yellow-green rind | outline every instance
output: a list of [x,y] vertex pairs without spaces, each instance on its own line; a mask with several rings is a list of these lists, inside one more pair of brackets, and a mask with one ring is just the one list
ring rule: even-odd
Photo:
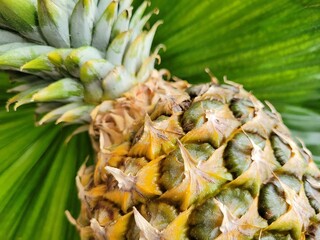
[[[104,103],[93,111],[93,122],[91,132],[97,141],[98,157],[94,167],[83,167],[76,179],[82,205],[81,215],[77,221],[73,220],[78,229],[86,229],[86,235],[94,239],[120,232],[115,239],[199,239],[203,240],[214,239],[222,240],[237,239],[304,239],[313,240],[319,237],[319,220],[320,206],[318,198],[320,173],[307,149],[295,142],[272,105],[265,106],[241,86],[226,80],[226,84],[204,84],[186,89],[188,85],[182,81],[167,83],[161,79],[161,74],[155,72],[149,80],[126,93],[124,98]],[[123,221],[120,219],[130,213],[129,223],[123,225],[121,231],[113,232],[111,225]],[[113,207],[100,207],[100,203],[106,203]],[[116,217],[106,220],[105,214]]]

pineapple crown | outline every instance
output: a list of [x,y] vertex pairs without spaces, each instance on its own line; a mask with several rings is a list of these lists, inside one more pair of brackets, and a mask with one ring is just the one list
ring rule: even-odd
[[148,32],[143,29],[150,18],[157,10],[152,11],[145,15],[149,2],[144,1],[133,14],[132,0],[19,0],[15,1],[7,0],[1,0],[0,17],[0,70],[4,70],[9,73],[11,80],[20,84],[8,91],[18,93],[7,101],[7,110],[13,102],[15,111],[21,105],[33,102],[39,103],[36,112],[42,116],[38,123],[41,124],[52,121],[70,123],[86,123],[90,121],[90,113],[96,105],[105,100],[117,98],[135,84],[146,81],[153,69],[161,45],[152,54],[151,46],[157,27],[161,24],[160,20],[152,26]]

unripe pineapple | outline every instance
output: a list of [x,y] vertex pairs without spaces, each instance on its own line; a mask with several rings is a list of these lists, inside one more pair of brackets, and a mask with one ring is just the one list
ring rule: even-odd
[[8,101],[8,108],[11,103],[16,102],[15,108],[25,103],[36,102],[40,103],[37,113],[42,115],[39,125],[50,121],[85,124],[79,131],[89,129],[96,155],[95,166],[82,166],[76,179],[82,211],[76,221],[67,211],[67,216],[79,231],[82,239],[141,239],[154,240],[189,239],[261,239],[265,240],[300,239],[320,239],[320,172],[314,163],[310,152],[303,146],[299,147],[291,137],[280,116],[270,104],[266,107],[241,86],[225,79],[222,85],[213,77],[211,83],[193,86],[180,79],[165,81],[168,71],[153,69],[159,47],[150,55],[151,44],[158,22],[148,32],[142,30],[152,13],[142,17],[148,2],[144,3],[132,14],[131,0],[101,0],[58,1],[22,1],[24,8],[35,12],[27,18],[9,1],[4,1],[4,7],[0,12],[1,27],[0,68],[21,73],[12,73],[13,79],[25,83],[12,90],[20,92]]
[[219,85],[215,82],[191,87],[184,81],[166,82],[162,79],[161,72],[154,71],[149,80],[126,93],[122,98],[102,103],[92,114],[93,121],[91,133],[98,143],[99,149],[95,166],[81,168],[77,180],[82,207],[81,215],[75,223],[79,229],[83,239],[218,239],[318,239],[320,235],[319,209],[319,185],[320,173],[307,149],[299,147],[291,138],[279,115],[270,104],[268,110],[251,94],[247,92],[240,86],[226,80],[226,84]]

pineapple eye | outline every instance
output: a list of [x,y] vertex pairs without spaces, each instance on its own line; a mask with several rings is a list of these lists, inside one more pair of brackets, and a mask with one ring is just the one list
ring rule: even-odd
[[[176,149],[167,156],[162,162],[162,175],[159,181],[161,186],[166,190],[171,189],[181,183],[184,177],[183,175],[184,169],[183,161],[180,150]],[[194,159],[199,162],[203,161],[207,161],[214,151],[214,149],[211,145],[207,143],[201,144],[185,144],[185,147],[189,152]]]
[[291,151],[290,147],[281,140],[276,134],[272,134],[270,138],[273,150],[274,150],[275,156],[278,162],[282,165],[284,165],[289,159],[291,155]]
[[[310,176],[306,176],[305,178],[304,176],[304,188],[309,201],[311,206],[313,207],[317,214],[319,214],[320,212],[320,193],[319,178],[315,179],[315,178]],[[319,229],[318,230],[319,232]]]
[[250,101],[246,99],[233,99],[230,104],[230,109],[233,113],[236,118],[238,119],[243,123],[250,121],[254,116],[254,107],[251,101]]
[[288,208],[288,206],[286,202],[284,197],[280,191],[274,184],[270,183],[262,187],[260,191],[260,195],[258,207],[259,214],[265,219],[268,220],[269,224],[273,222],[278,219],[281,215],[285,214]]
[[193,103],[190,107],[184,114],[182,118],[182,124],[184,131],[188,132],[189,131],[202,125],[206,120],[206,111],[211,110],[218,108],[222,106],[222,103],[219,102],[214,100],[203,100],[205,101],[201,101]]
[[259,146],[263,149],[265,145],[265,140],[257,134],[249,133],[246,134],[242,133],[237,133],[231,141],[228,142],[226,149],[224,152],[224,161],[225,165],[233,175],[235,178],[242,174],[242,173],[248,169],[252,161],[251,156],[252,148],[252,144],[249,140],[248,136]]

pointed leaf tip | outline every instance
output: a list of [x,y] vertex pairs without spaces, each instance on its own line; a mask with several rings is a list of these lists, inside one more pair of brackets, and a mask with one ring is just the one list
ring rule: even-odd
[[72,101],[81,100],[83,97],[83,86],[77,81],[73,79],[69,78],[65,78],[51,84],[47,87],[45,88],[40,90],[40,91],[33,95],[32,100],[38,102],[62,101]]

